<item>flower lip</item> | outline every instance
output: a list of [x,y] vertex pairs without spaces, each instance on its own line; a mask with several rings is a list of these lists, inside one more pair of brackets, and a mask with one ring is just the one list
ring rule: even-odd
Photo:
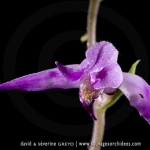
[[95,100],[91,101],[92,102],[88,104],[84,102],[83,101],[82,105],[87,111],[89,113],[93,120],[97,120],[97,119],[94,114],[93,109],[93,105],[94,101]]
[[97,120],[97,119],[94,114],[93,109],[93,104],[95,100],[94,99],[89,101],[85,101],[82,96],[81,91],[79,91],[79,97],[83,107],[85,108],[92,118],[93,120]]
[[96,98],[97,98],[102,94],[103,90],[104,89],[97,89],[99,90],[94,89],[94,87],[90,84],[89,77],[88,75],[84,78],[84,82],[83,80],[82,83],[80,86],[79,96],[80,100],[82,103],[82,104],[89,113],[91,117],[95,120],[96,120],[96,118],[93,111],[93,104]]

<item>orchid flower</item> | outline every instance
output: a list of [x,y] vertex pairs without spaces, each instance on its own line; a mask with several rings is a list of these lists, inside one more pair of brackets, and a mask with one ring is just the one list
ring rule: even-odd
[[140,115],[150,124],[150,87],[145,80],[138,76],[133,74],[129,73],[122,72],[121,68],[117,62],[118,56],[118,51],[111,43],[106,41],[96,43],[89,48],[86,52],[86,58],[79,64],[67,65],[65,66],[56,61],[57,68],[50,69],[20,77],[5,83],[0,84],[0,90],[14,90],[16,89],[28,91],[40,91],[57,88],[65,89],[74,88],[79,88],[79,98],[83,106],[94,120],[98,119],[94,116],[93,108],[93,104],[95,99],[99,98],[99,104],[103,104],[103,93],[110,94],[114,93],[118,89],[120,89],[130,102],[130,104],[138,110]]

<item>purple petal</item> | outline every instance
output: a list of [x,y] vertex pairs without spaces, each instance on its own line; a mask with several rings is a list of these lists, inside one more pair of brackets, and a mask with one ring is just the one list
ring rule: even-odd
[[133,74],[127,73],[123,73],[123,82],[120,87],[119,89],[122,91],[129,100],[131,105],[136,108],[139,112],[139,113],[150,125],[150,87],[146,82],[145,80],[138,76]]
[[105,67],[99,72],[96,72],[90,73],[90,81],[92,85],[93,85],[95,89],[110,88],[118,88],[121,84],[123,80],[122,70],[121,70],[120,66],[116,63],[114,64],[112,64]]
[[55,62],[55,63],[60,71],[68,81],[73,82],[79,80],[82,75],[83,75],[84,71],[84,70],[80,68],[80,65],[76,65],[64,66],[59,63],[60,62]]
[[92,118],[93,120],[97,120],[97,119],[94,114],[93,108],[93,104],[95,100],[94,99],[88,104],[86,103],[82,96],[81,92],[79,92],[79,97],[83,107],[86,109]]
[[[0,90],[11,90],[18,89],[28,91],[41,91],[56,88],[68,89],[71,88],[79,88],[80,82],[81,81],[75,82],[73,83],[68,81],[62,74],[58,69],[59,68],[53,68],[55,69],[51,69],[43,71],[36,73],[31,74],[17,78],[8,82],[1,84],[0,85]],[[68,67],[70,67],[69,65]]]
[[88,61],[87,63],[87,59],[84,59],[81,63],[80,65],[82,69],[83,68],[85,70],[87,70],[89,66]]
[[88,75],[83,77],[85,78],[83,79],[81,85],[80,83],[79,96],[80,100],[83,106],[88,112],[93,119],[96,120],[97,120],[94,114],[93,109],[93,104],[96,98],[97,98],[102,94],[103,90],[104,89],[101,89],[95,90],[92,85],[91,85],[89,80],[89,76]]
[[95,72],[101,71],[105,66],[106,66],[112,63],[116,63],[117,61],[118,55],[118,51],[111,43],[104,41],[97,43],[90,47],[86,52],[86,58],[89,65],[89,68],[93,69],[90,71]]

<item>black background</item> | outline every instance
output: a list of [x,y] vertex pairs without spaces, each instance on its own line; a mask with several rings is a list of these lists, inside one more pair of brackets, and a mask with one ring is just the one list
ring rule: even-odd
[[[37,66],[38,56],[42,47],[47,40],[60,32],[72,30],[81,30],[86,32],[86,13],[68,13],[57,15],[51,18],[51,23],[45,21],[33,29],[30,34],[26,37],[21,46],[17,55],[16,64],[16,77],[39,71]],[[1,125],[2,125],[1,129],[3,133],[1,136],[2,138],[0,146],[20,147],[20,141],[33,141],[38,142],[42,141],[65,142],[89,142],[91,137],[92,136],[64,136],[51,133],[40,128],[30,122],[19,112],[13,104],[6,91],[0,92],[1,97]],[[44,7],[57,2],[56,0],[48,2],[35,2],[37,3],[20,2],[2,3],[1,22],[1,40],[0,63],[0,69],[3,70],[3,62],[5,50],[12,35],[20,24],[33,13]],[[92,119],[88,115],[83,108],[78,108],[78,112],[74,109],[59,106],[48,101],[50,99],[45,100],[44,103],[39,100],[46,98],[43,92],[35,93],[34,94],[30,93],[22,92],[28,103],[44,116],[58,122],[69,124],[77,124],[92,123]],[[147,122],[139,116],[138,112],[135,109],[128,117],[119,124],[105,132],[104,139],[103,141],[108,142],[124,141],[129,142],[141,142],[143,147],[129,147],[133,149],[141,149],[145,146],[150,147],[148,137],[150,133],[150,128]],[[134,3],[127,1],[122,1],[116,0],[112,1],[108,0],[104,0],[101,4],[114,10],[126,18],[134,27],[140,35],[148,51],[150,50],[149,41],[149,33],[150,33],[148,20],[149,16],[148,2],[137,1]],[[132,63],[136,61],[133,51],[126,51],[126,49],[132,49],[129,42],[119,30],[114,25],[99,17],[98,20],[98,30],[97,28],[98,39],[103,39],[111,41],[119,50],[121,54],[119,57],[119,63],[124,71],[128,71]],[[86,49],[86,43],[83,44],[78,41],[71,41],[73,42],[68,42],[62,45],[55,54],[50,67],[55,67],[55,59],[63,64],[69,64],[80,63],[84,58],[84,53]],[[78,96],[78,90],[67,90],[69,91],[60,90],[62,93],[76,97]],[[107,111],[107,116],[123,103],[122,102],[127,100],[124,96],[121,103],[119,102]],[[0,78],[0,83],[5,82],[3,75],[1,71]],[[74,147],[65,147],[65,149],[70,148],[76,148]],[[110,149],[113,147],[106,147],[105,149]],[[43,66],[42,70],[48,69]],[[86,147],[79,147],[82,149],[86,149]],[[150,84],[150,79],[146,81]],[[61,150],[62,147],[56,148]],[[140,71],[136,70],[140,75]],[[68,116],[72,114],[72,118]],[[55,147],[47,147],[52,149]],[[117,147],[120,149],[124,147]],[[57,108],[57,114],[55,113]],[[130,104],[128,106],[130,109]],[[92,128],[88,130],[92,130]]]

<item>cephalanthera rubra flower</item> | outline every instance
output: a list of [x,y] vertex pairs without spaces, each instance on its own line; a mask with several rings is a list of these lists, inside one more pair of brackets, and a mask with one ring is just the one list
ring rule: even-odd
[[102,94],[104,93],[109,94],[113,92],[117,89],[120,89],[129,100],[131,105],[135,107],[139,112],[141,116],[146,119],[150,125],[150,87],[145,80],[138,76],[130,73],[124,73],[121,69],[117,62],[118,56],[118,50],[109,42],[103,41],[95,44],[89,48],[86,52],[86,58],[79,64],[68,65],[64,66],[57,62],[56,61],[57,68],[45,70],[40,72],[27,75],[10,81],[2,84],[0,84],[0,90],[12,90],[16,89],[30,91],[39,91],[57,88],[67,89],[72,88],[79,88],[79,96],[80,100],[93,119],[96,120],[96,118],[93,112],[93,104],[96,98],[99,98],[101,105],[103,102]]

